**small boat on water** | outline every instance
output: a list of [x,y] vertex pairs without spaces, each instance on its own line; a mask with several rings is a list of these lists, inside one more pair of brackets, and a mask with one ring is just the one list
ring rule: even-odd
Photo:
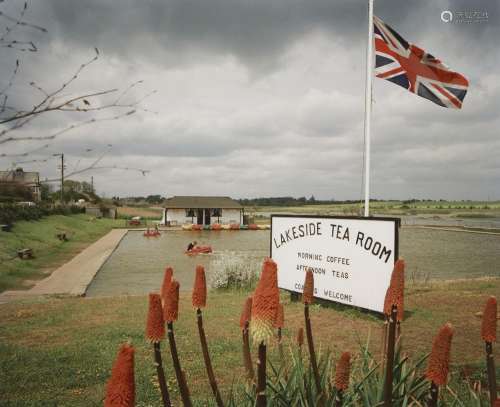
[[143,235],[145,237],[157,237],[161,235],[161,233],[159,231],[155,230],[147,230],[149,231],[145,231]]
[[212,253],[212,247],[210,246],[195,246],[194,248],[189,251],[185,251],[185,254],[189,255],[206,254]]

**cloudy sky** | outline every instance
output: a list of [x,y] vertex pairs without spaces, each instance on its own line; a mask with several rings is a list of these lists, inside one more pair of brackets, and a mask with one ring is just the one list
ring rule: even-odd
[[[58,171],[54,153],[65,152],[68,172],[85,168],[104,154],[97,166],[151,169],[146,176],[134,170],[100,169],[79,174],[74,179],[88,181],[93,174],[97,191],[108,196],[166,195],[229,195],[233,197],[283,196],[311,196],[318,198],[357,199],[362,197],[364,82],[368,3],[364,0],[87,0],[81,1],[41,0],[30,3],[24,20],[48,29],[47,34],[29,27],[19,27],[9,35],[14,39],[34,41],[39,52],[33,53],[0,48],[0,89],[6,87],[18,57],[21,69],[8,93],[10,103],[23,110],[31,107],[42,95],[28,85],[32,81],[51,91],[71,77],[81,64],[94,57],[94,46],[100,50],[100,59],[86,68],[64,95],[76,95],[113,88],[125,89],[138,80],[145,81],[128,92],[123,103],[133,103],[154,90],[158,92],[142,101],[138,113],[116,121],[102,121],[67,132],[51,141],[31,141],[0,144],[0,155],[40,150],[24,158],[0,157],[0,167],[9,168],[15,160],[50,160],[21,164],[27,170],[40,171],[42,178],[56,178]],[[406,39],[423,48],[469,78],[470,86],[462,111],[444,109],[384,80],[375,79],[372,131],[372,198],[500,199],[500,80],[499,59],[500,17],[498,1],[375,0],[375,14],[399,32]],[[107,118],[128,110],[112,109],[92,114],[56,112],[45,114],[12,134],[16,136],[44,136],[91,117]],[[487,14],[486,22],[442,22],[441,13],[447,9],[454,13],[476,11]],[[0,3],[1,10],[15,16],[22,7],[23,1],[5,0]],[[90,100],[93,107],[114,100],[110,97]],[[0,19],[3,29],[10,22]]]

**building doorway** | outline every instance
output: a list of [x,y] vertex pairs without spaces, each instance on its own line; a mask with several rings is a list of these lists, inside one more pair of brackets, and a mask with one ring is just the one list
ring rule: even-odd
[[203,225],[203,209],[198,209],[197,212],[197,224],[199,225]]
[[211,223],[210,209],[206,209],[204,210],[205,214],[204,224],[206,225],[210,225]]

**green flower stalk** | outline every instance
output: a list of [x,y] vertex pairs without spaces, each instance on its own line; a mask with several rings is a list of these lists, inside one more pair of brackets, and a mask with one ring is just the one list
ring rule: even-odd
[[171,405],[169,393],[165,378],[161,355],[160,344],[161,340],[165,338],[165,329],[163,317],[162,302],[161,298],[159,294],[149,293],[149,306],[146,330],[146,339],[153,344],[154,357],[161,394],[164,407],[170,407]]
[[197,322],[201,346],[207,373],[208,379],[218,407],[223,407],[224,405],[217,384],[211,361],[206,337],[203,325],[202,310],[206,305],[207,290],[205,272],[204,268],[201,266],[197,266],[195,280],[192,295],[192,303],[197,313]]
[[255,378],[255,375],[252,362],[250,348],[249,330],[249,326],[251,318],[252,302],[252,298],[250,295],[246,300],[244,304],[242,312],[240,318],[240,327],[242,331],[242,346],[243,360],[245,368],[247,373],[247,377],[249,381],[254,382]]

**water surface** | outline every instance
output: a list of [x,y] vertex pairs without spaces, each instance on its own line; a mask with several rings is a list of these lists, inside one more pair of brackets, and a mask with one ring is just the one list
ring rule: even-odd
[[[158,289],[161,283],[165,266],[170,264],[174,269],[175,277],[180,282],[181,290],[191,290],[195,268],[199,263],[205,267],[209,281],[217,270],[226,267],[248,267],[253,270],[258,270],[263,258],[269,255],[269,231],[222,231],[218,232],[204,231],[167,231],[157,238],[145,238],[140,231],[130,231],[98,273],[87,292],[88,296],[128,294],[144,294]],[[406,279],[445,279],[468,278],[487,276],[500,276],[500,235],[492,235],[403,227],[400,231],[400,256],[404,257],[407,265]],[[209,255],[188,256],[183,253],[188,243],[196,239],[199,245],[210,244],[215,252]]]

